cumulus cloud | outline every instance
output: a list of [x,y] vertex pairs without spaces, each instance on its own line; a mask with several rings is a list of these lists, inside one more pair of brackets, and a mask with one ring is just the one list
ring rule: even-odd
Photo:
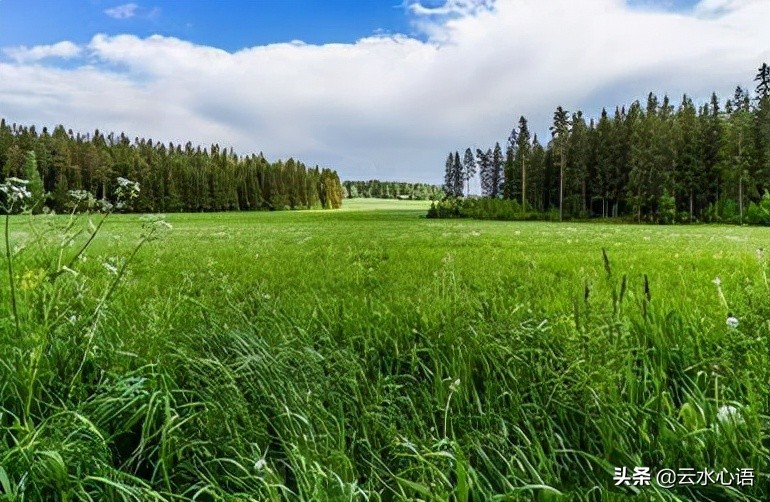
[[745,0],[704,0],[690,12],[678,13],[631,8],[623,0],[540,0],[536,2],[501,0],[494,4],[469,0],[453,0],[431,14],[408,3],[411,14],[430,23],[427,41],[403,36],[373,36],[354,43],[318,45],[291,43],[250,47],[233,53],[175,38],[95,35],[82,50],[89,65],[73,68],[29,64],[30,59],[0,64],[0,111],[15,122],[51,125],[62,123],[76,130],[115,130],[158,140],[232,146],[241,154],[263,151],[270,159],[292,157],[333,167],[346,179],[370,178],[440,182],[447,151],[503,142],[521,114],[529,117],[532,129],[546,134],[556,105],[595,116],[601,109],[643,98],[648,91],[667,93],[676,101],[684,92],[704,100],[714,91],[728,97],[737,83],[750,83],[757,66],[770,58],[770,34],[762,20],[770,18],[770,2]]
[[121,5],[115,7],[106,9],[104,12],[106,15],[115,19],[127,19],[135,16],[139,6],[134,3],[129,3]]
[[81,48],[77,45],[68,41],[64,41],[51,45],[40,45],[31,47],[21,46],[5,48],[2,52],[18,63],[27,63],[36,62],[48,58],[61,58],[68,59],[76,57],[81,54]]

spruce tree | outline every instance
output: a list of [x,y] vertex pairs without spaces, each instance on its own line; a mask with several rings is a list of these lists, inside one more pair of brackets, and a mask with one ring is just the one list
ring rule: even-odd
[[520,194],[521,212],[526,211],[528,198],[527,189],[527,172],[531,159],[532,151],[532,147],[530,143],[530,134],[527,121],[525,117],[521,116],[519,120],[516,138],[515,154],[513,162],[520,177]]
[[446,196],[448,197],[454,195],[454,155],[450,152],[447,157],[445,164],[445,169],[443,189]]
[[493,198],[498,198],[501,194],[504,181],[504,159],[501,146],[498,141],[495,145],[492,155],[491,170],[491,189],[490,196]]
[[453,195],[456,197],[462,197],[463,195],[464,182],[463,165],[460,159],[459,152],[456,151],[453,158],[452,174],[453,190]]
[[550,128],[554,141],[555,148],[557,152],[560,172],[559,177],[559,220],[563,220],[564,179],[566,165],[567,163],[567,152],[570,124],[569,113],[560,106],[554,112],[553,124]]
[[463,175],[466,187],[466,195],[469,195],[470,191],[470,182],[476,174],[476,164],[474,156],[472,150],[469,148],[467,148],[464,154],[463,163]]

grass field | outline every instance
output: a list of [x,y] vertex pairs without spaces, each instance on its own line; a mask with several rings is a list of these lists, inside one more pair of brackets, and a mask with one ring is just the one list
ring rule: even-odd
[[[3,256],[0,390],[0,500],[622,500],[639,492],[645,500],[767,500],[770,493],[770,243],[767,229],[724,226],[650,226],[424,219],[427,202],[354,200],[338,211],[167,215],[172,231],[134,215],[111,215],[84,253],[70,264],[89,237],[85,216],[68,229],[65,216],[11,217],[13,293]],[[753,485],[674,486],[615,486],[615,468],[723,470],[754,469]]]

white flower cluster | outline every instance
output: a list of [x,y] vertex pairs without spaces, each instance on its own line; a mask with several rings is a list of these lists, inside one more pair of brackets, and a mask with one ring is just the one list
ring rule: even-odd
[[116,207],[120,209],[127,207],[132,200],[138,197],[140,190],[140,186],[138,182],[132,181],[122,177],[118,177],[117,180],[118,186],[115,190],[116,200],[117,198]]
[[29,181],[13,177],[8,177],[4,183],[0,184],[0,192],[5,193],[6,202],[5,200],[6,207],[10,207],[19,202],[23,202],[31,198],[32,195],[27,188]]
[[745,423],[745,421],[739,409],[734,406],[730,405],[723,405],[718,409],[716,417],[719,424],[724,424],[741,425]]
[[92,194],[85,190],[70,190],[68,193],[69,196],[77,202],[87,202],[93,198]]
[[105,199],[101,199],[97,201],[96,202],[96,203],[100,211],[104,212],[108,212],[112,210],[114,205]]

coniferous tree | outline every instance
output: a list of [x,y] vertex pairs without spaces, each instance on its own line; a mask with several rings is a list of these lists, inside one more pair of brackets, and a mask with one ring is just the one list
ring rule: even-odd
[[756,90],[756,98],[757,102],[755,115],[756,127],[756,147],[760,174],[758,173],[759,179],[763,180],[766,188],[770,183],[770,67],[767,63],[763,63],[754,79],[757,83]]
[[496,143],[492,154],[491,169],[491,191],[490,196],[493,198],[498,198],[501,194],[504,181],[504,159],[501,147],[499,143]]
[[518,179],[520,176],[520,202],[522,211],[526,211],[528,198],[527,188],[527,173],[528,167],[531,161],[532,150],[531,139],[527,121],[525,117],[521,116],[519,120],[516,141],[515,153],[513,163],[515,167],[513,174],[514,176],[518,170]]
[[464,172],[463,165],[460,159],[459,152],[455,151],[453,158],[452,171],[453,193],[454,197],[462,197],[464,190]]
[[450,152],[447,157],[445,164],[445,168],[444,181],[443,188],[446,196],[454,196],[454,155]]
[[469,195],[470,191],[470,181],[475,177],[476,173],[476,165],[475,158],[471,149],[467,148],[464,154],[463,161],[463,175],[466,187],[466,195]]
[[532,143],[532,152],[527,172],[528,184],[527,202],[537,211],[544,211],[546,208],[543,196],[543,188],[545,184],[545,150],[538,139],[537,134],[534,133]]
[[504,164],[503,171],[504,175],[503,190],[503,198],[508,200],[516,198],[519,191],[518,178],[515,173],[516,166],[514,161],[517,143],[518,132],[514,128],[510,134],[507,141]]
[[583,215],[587,214],[587,178],[589,146],[588,128],[580,110],[572,115],[571,122],[571,127],[568,144],[566,177],[568,181],[566,187],[567,199],[572,201],[571,205],[572,212]]
[[490,149],[485,152],[480,149],[477,149],[476,154],[480,180],[481,184],[481,195],[491,197],[495,192],[493,188],[494,184],[492,170],[492,150]]
[[560,221],[563,220],[564,179],[565,172],[567,161],[567,155],[570,121],[568,112],[559,105],[554,114],[553,124],[550,129],[554,140],[554,145],[558,154],[559,170],[559,214]]

